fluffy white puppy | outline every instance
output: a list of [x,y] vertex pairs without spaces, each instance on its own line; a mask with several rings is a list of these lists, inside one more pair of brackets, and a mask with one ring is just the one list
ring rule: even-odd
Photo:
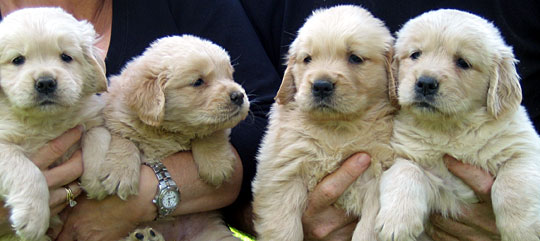
[[[190,35],[163,37],[152,43],[141,56],[135,58],[125,66],[121,74],[111,78],[111,85],[109,91],[104,97],[107,103],[104,110],[105,124],[111,133],[111,144],[105,160],[86,167],[82,178],[83,186],[90,197],[102,198],[110,194],[116,194],[124,200],[130,195],[137,194],[139,181],[139,171],[142,162],[153,163],[177,152],[191,150],[202,180],[214,186],[218,186],[229,179],[234,171],[235,155],[228,141],[230,130],[248,115],[249,102],[243,88],[233,80],[233,70],[228,53],[221,47],[209,41]],[[231,233],[223,224],[218,215],[205,213],[208,225],[199,237],[207,237],[209,241],[228,236],[232,239]]]
[[472,190],[448,171],[443,162],[443,155],[448,154],[464,162],[481,168],[493,174],[496,178],[491,191],[492,202],[498,227],[504,240],[540,240],[540,139],[534,129],[524,109],[520,104],[522,96],[512,48],[505,43],[494,25],[476,15],[456,10],[438,10],[425,13],[407,22],[399,32],[395,47],[395,59],[397,66],[397,96],[401,109],[395,120],[392,144],[398,155],[396,163],[384,173],[381,182],[381,209],[377,217],[377,226],[380,231],[379,236],[381,240],[415,240],[422,232],[429,213],[437,212],[450,217],[457,217],[466,203],[478,201]]
[[378,177],[394,158],[389,142],[392,130],[392,117],[395,110],[390,103],[388,95],[388,84],[393,38],[384,23],[362,8],[350,4],[314,11],[299,31],[289,50],[289,62],[280,88],[270,114],[270,122],[259,153],[257,174],[253,182],[255,225],[259,240],[274,240],[301,241],[303,237],[301,218],[307,203],[307,195],[323,177],[337,169],[343,160],[357,152],[368,152],[372,158],[371,165],[359,179],[349,187],[335,204],[361,219],[354,233],[353,240],[375,240],[374,222],[378,207]]
[[[5,17],[0,24],[0,112],[0,194],[11,211],[10,220],[16,233],[24,239],[35,240],[42,238],[49,224],[49,190],[42,172],[28,158],[48,141],[77,125],[82,124],[89,130],[83,137],[83,160],[89,162],[101,158],[99,153],[105,153],[108,142],[94,142],[95,138],[102,139],[108,135],[104,128],[91,128],[103,124],[99,114],[103,104],[95,94],[107,90],[107,84],[103,63],[95,46],[96,34],[92,25],[85,21],[79,21],[59,8],[29,8],[14,12]],[[72,153],[68,153],[61,161],[65,160]]]

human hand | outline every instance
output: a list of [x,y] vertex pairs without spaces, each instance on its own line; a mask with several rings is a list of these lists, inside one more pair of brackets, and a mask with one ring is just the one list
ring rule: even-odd
[[[62,231],[58,236],[58,240],[118,240],[128,235],[138,224],[154,220],[157,214],[156,206],[151,202],[157,191],[157,178],[150,167],[142,164],[141,168],[138,195],[130,196],[125,202],[116,196],[110,196],[100,201],[88,199],[84,197],[79,198],[77,205],[67,213],[61,213],[67,217]],[[242,179],[242,166],[238,154],[233,176],[230,180],[224,183],[217,189],[203,182],[198,176],[197,169],[190,152],[181,152],[164,159],[163,162],[178,185],[181,193],[181,202],[171,216],[175,216],[218,209],[233,202],[238,194]],[[176,230],[173,232],[181,232],[184,230]]]
[[308,204],[302,218],[304,236],[306,240],[350,240],[354,230],[358,221],[358,217],[347,215],[344,210],[333,206],[333,204],[343,193],[370,165],[370,157],[364,153],[358,153],[345,160],[341,167],[323,179],[308,196]]
[[[55,216],[67,206],[67,194],[64,186],[68,185],[75,197],[81,193],[81,189],[75,180],[81,176],[83,169],[81,151],[76,151],[68,161],[58,166],[49,169],[50,166],[60,157],[74,144],[81,139],[82,132],[82,128],[77,127],[69,130],[60,136],[50,141],[44,146],[30,157],[34,164],[39,167],[46,179],[49,188],[50,200],[49,198],[50,212],[51,216]],[[4,203],[0,200],[0,222],[2,227],[7,226],[8,222],[9,211],[4,207]],[[6,229],[1,228],[0,234],[4,234]]]
[[450,218],[445,218],[438,214],[431,215],[430,220],[433,226],[433,230],[429,234],[434,240],[439,241],[469,240],[474,241],[500,240],[500,235],[497,229],[495,221],[495,216],[492,208],[491,197],[491,189],[494,179],[488,172],[464,163],[458,161],[452,157],[447,155],[443,158],[449,171],[462,180],[473,189],[480,201],[481,202],[469,205],[469,208],[463,210],[462,214],[457,221]]

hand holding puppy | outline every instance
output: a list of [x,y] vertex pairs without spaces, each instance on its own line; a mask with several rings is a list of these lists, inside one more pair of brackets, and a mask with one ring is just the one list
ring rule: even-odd
[[358,177],[369,167],[370,161],[370,157],[363,153],[358,153],[347,159],[340,168],[323,179],[308,196],[308,202],[307,207],[302,217],[303,229],[306,240],[350,240],[359,217],[350,216],[346,214],[345,210],[335,207],[333,204]]
[[[82,157],[80,151],[76,152],[67,162],[53,168],[49,169],[50,165],[61,156],[74,144],[81,138],[82,132],[82,128],[72,128],[57,138],[49,142],[31,157],[32,162],[41,169],[47,181],[49,187],[50,199],[49,203],[51,211],[51,216],[55,216],[67,206],[65,185],[68,185],[76,198],[81,193],[81,189],[74,181],[81,176],[83,170],[82,161]],[[4,202],[0,200],[0,236],[8,233],[10,229],[8,221],[9,210],[4,207]]]
[[473,189],[481,202],[475,204],[471,204],[469,208],[463,211],[459,220],[445,218],[438,214],[432,214],[430,219],[433,229],[429,234],[435,241],[454,240],[500,240],[500,234],[497,229],[493,210],[490,197],[491,189],[494,179],[492,175],[478,168],[471,167],[471,165],[462,163],[447,155],[444,158],[446,165],[450,172],[457,176]]

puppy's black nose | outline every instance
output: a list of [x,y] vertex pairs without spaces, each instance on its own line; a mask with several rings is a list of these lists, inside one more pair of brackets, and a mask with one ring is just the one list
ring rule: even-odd
[[334,84],[328,80],[323,79],[321,80],[315,80],[312,87],[312,92],[313,96],[320,98],[324,98],[329,96],[332,95],[332,94],[334,90]]
[[235,104],[239,106],[241,106],[244,102],[244,94],[242,92],[236,91],[232,91],[234,92],[230,93],[230,100]]
[[415,90],[418,94],[420,94],[424,96],[429,96],[433,95],[437,93],[439,87],[439,83],[438,82],[435,78],[426,76],[421,76],[417,81],[416,83]]
[[57,82],[56,81],[53,77],[47,76],[43,76],[38,78],[35,84],[35,88],[38,93],[43,94],[48,94],[52,93],[56,90],[57,86]]

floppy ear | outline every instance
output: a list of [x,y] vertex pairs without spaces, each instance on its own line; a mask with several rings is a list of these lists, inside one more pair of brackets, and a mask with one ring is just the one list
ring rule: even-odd
[[289,102],[294,100],[294,96],[296,92],[296,87],[294,81],[294,77],[292,73],[292,68],[295,62],[295,57],[290,55],[289,60],[284,75],[282,82],[275,98],[276,102],[281,105],[285,105]]
[[502,57],[497,64],[494,71],[491,75],[487,97],[487,109],[490,114],[496,118],[505,114],[515,111],[521,103],[522,97],[521,87],[519,81],[519,76],[517,73],[515,65],[517,62],[511,53],[510,56]]
[[[126,100],[130,108],[136,112],[143,123],[152,126],[159,126],[163,120],[165,103],[165,95],[163,89],[166,79],[163,73],[157,75],[149,73],[146,73],[142,75],[130,75],[135,77],[130,80],[131,84],[131,87],[126,96]],[[134,79],[136,78],[142,78],[140,79]]]
[[105,72],[106,66],[105,68],[105,63],[102,58],[100,54],[100,50],[96,47],[90,46],[85,49],[83,54],[85,59],[90,66],[89,72],[87,77],[92,79],[86,82],[91,85],[91,90],[97,93],[103,92],[107,91],[108,84],[107,79]]
[[385,66],[387,75],[388,83],[388,92],[389,98],[391,105],[399,109],[400,107],[398,101],[398,91],[397,89],[398,85],[397,81],[398,73],[398,65],[399,61],[393,57],[394,53],[393,54],[393,49],[390,49],[386,54],[385,62]]

